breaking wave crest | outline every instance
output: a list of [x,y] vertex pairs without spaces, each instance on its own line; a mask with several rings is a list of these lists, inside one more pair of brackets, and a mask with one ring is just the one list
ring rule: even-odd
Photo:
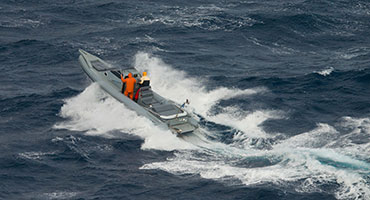
[[325,69],[321,71],[317,71],[316,73],[323,76],[329,76],[335,69],[332,67]]

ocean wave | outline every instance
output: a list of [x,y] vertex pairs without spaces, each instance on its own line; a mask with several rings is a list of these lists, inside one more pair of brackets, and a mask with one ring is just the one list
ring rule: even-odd
[[370,53],[370,48],[368,47],[359,47],[355,48],[351,48],[347,50],[344,52],[339,52],[337,53],[339,57],[344,59],[347,60],[353,59],[356,58],[363,56],[369,55]]
[[25,152],[23,153],[18,153],[19,157],[32,160],[43,160],[44,156],[45,157],[56,155],[56,152]]
[[324,70],[315,72],[316,73],[323,76],[327,76],[331,74],[335,69],[332,67],[325,69]]
[[5,17],[0,20],[0,27],[7,28],[30,28],[35,29],[40,27],[43,26],[49,22],[45,22],[40,19],[30,19],[24,18],[26,19],[20,18],[16,19],[12,18],[5,18]]
[[218,30],[231,31],[235,29],[239,29],[245,27],[249,27],[262,22],[256,20],[250,17],[246,16],[237,16],[229,15],[226,9],[214,5],[212,6],[186,7],[181,9],[178,7],[163,7],[159,13],[151,13],[144,16],[139,16],[134,19],[129,21],[129,24],[142,25],[150,25],[158,23],[168,26],[182,27],[187,28],[198,28],[213,31]]
[[41,195],[39,196],[43,199],[44,198],[52,200],[55,199],[69,199],[73,198],[80,193],[76,192],[66,191],[53,191],[55,192],[50,192],[44,193]]

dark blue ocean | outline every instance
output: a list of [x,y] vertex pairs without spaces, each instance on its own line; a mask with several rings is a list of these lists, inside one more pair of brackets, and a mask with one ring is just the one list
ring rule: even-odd
[[[332,200],[370,200],[370,2],[366,0],[301,0],[287,1],[221,0],[157,1],[135,0],[1,0],[0,8],[0,199],[185,199]],[[153,90],[165,97],[181,104],[188,98],[191,104],[186,108],[199,122],[201,132],[178,139],[170,131],[161,129],[118,102],[100,89],[98,85],[91,82],[78,63],[78,49],[83,49],[98,56],[117,67],[132,66],[149,73]]]

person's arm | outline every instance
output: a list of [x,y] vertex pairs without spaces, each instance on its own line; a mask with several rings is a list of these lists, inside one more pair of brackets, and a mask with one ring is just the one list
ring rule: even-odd
[[121,81],[124,83],[127,81],[124,79],[122,73],[121,76]]

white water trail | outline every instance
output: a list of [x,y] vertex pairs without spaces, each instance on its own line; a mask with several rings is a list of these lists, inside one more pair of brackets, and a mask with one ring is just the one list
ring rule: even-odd
[[[233,179],[236,185],[239,181],[243,184],[248,186],[268,184],[272,183],[280,187],[294,188],[298,192],[306,193],[317,192],[323,192],[332,193],[337,199],[368,199],[370,196],[370,184],[367,176],[370,172],[370,164],[362,159],[360,160],[344,154],[334,148],[325,148],[326,144],[330,142],[327,138],[334,135],[336,139],[338,132],[335,128],[325,124],[319,124],[317,128],[311,131],[293,137],[273,146],[273,149],[268,151],[264,150],[240,149],[223,144],[211,144],[210,149],[198,149],[197,153],[191,152],[192,151],[176,153],[174,157],[162,162],[149,163],[141,167],[141,169],[160,169],[175,174],[197,174],[203,178],[221,181],[228,180],[227,184]],[[327,191],[327,185],[339,185],[339,187],[331,191]],[[263,166],[253,164],[256,162],[266,162]],[[312,142],[316,139],[325,141],[323,142]]]

